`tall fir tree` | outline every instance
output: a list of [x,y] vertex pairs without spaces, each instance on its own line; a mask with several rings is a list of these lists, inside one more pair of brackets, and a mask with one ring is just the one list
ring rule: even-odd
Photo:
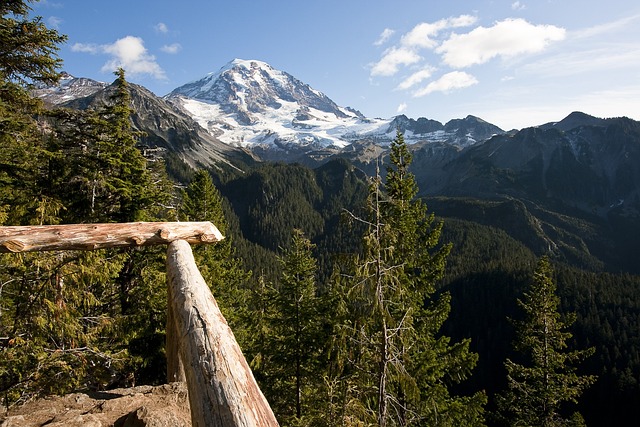
[[[91,208],[92,218],[112,222],[153,221],[173,219],[172,209],[163,208],[172,197],[168,179],[163,168],[154,167],[144,156],[138,144],[141,133],[134,129],[131,119],[133,112],[129,84],[125,79],[125,69],[119,68],[114,73],[116,78],[111,87],[111,96],[106,105],[98,111],[97,129],[101,129],[101,136],[96,142],[94,180],[91,184]],[[130,358],[126,371],[121,374],[128,377],[133,376],[147,383],[163,381],[166,377],[163,372],[164,330],[166,322],[166,298],[162,297],[166,288],[164,260],[164,248],[155,247],[143,250],[129,249],[114,252],[116,261],[121,257],[121,266],[114,282],[118,302],[111,313],[117,320],[114,333],[117,344],[114,349],[126,351]]]
[[270,373],[270,391],[279,419],[286,425],[301,423],[304,416],[308,420],[316,404],[318,386],[321,381],[320,367],[324,345],[322,302],[318,294],[317,275],[317,263],[312,254],[313,245],[300,229],[294,229],[290,246],[282,252],[279,258],[283,270],[276,291],[273,306],[270,349],[266,349],[272,369]]
[[482,392],[468,397],[451,396],[448,387],[469,377],[478,357],[469,351],[469,340],[451,344],[449,338],[440,334],[440,330],[449,313],[449,294],[436,295],[436,284],[443,276],[446,257],[451,247],[439,244],[442,223],[436,222],[433,214],[428,214],[426,205],[416,197],[418,190],[413,176],[409,171],[411,156],[399,131],[390,149],[390,163],[384,185],[378,174],[371,184],[369,199],[369,218],[365,219],[369,229],[364,238],[362,255],[357,259],[353,284],[347,297],[350,301],[349,326],[353,333],[352,344],[357,350],[350,355],[356,380],[350,386],[361,405],[354,407],[351,416],[379,426],[435,425],[481,425],[484,421],[483,415],[486,398]]
[[557,295],[553,269],[548,256],[543,256],[538,263],[531,286],[518,303],[524,314],[523,320],[515,322],[517,333],[514,348],[525,356],[523,363],[517,363],[508,358],[505,363],[507,374],[507,390],[497,400],[503,420],[506,424],[516,426],[520,425],[548,427],[557,426],[574,426],[585,425],[580,413],[574,412],[567,417],[565,403],[576,404],[579,397],[595,380],[594,376],[577,374],[575,365],[594,353],[594,348],[579,350],[568,350],[567,341],[573,336],[566,330],[575,320],[575,314],[562,316],[559,312],[560,299]]
[[196,171],[191,181],[182,193],[178,214],[178,218],[183,221],[208,221],[216,226],[225,238],[213,245],[200,245],[194,249],[194,256],[202,274],[217,300],[223,314],[232,327],[237,338],[241,343],[247,338],[241,322],[246,305],[244,300],[246,296],[246,282],[252,274],[243,268],[241,261],[236,256],[233,240],[229,233],[224,204],[224,199],[215,185],[209,172],[203,169]]
[[92,190],[92,209],[93,213],[104,212],[110,216],[109,220],[117,222],[129,222],[143,219],[145,211],[157,202],[157,198],[161,195],[154,191],[157,187],[153,184],[146,160],[137,145],[140,134],[133,129],[131,121],[132,108],[128,82],[125,78],[125,71],[121,68],[115,71],[116,79],[112,85],[113,91],[109,104],[100,113],[100,118],[104,126],[103,135],[97,147],[96,158],[98,165],[97,173],[102,174],[103,181],[96,176],[96,185]]
[[57,57],[58,45],[65,41],[66,37],[54,30],[46,27],[40,18],[30,19],[28,15],[31,10],[30,1],[13,0],[1,2],[0,8],[0,147],[0,223],[15,224],[33,223],[37,221],[36,209],[41,200],[38,187],[37,179],[42,171],[43,159],[45,155],[42,144],[42,135],[35,122],[35,116],[41,109],[42,103],[29,95],[29,86],[34,83],[55,84],[61,78],[58,69],[62,61]]
[[[5,383],[13,399],[32,395],[62,392],[84,387],[105,387],[134,377],[145,382],[162,381],[165,313],[164,251],[160,248],[147,248],[143,250],[111,250],[92,253],[65,252],[7,256],[5,267],[10,285],[6,288],[13,297],[5,313],[13,318],[13,326],[8,336],[25,338],[8,342],[21,344],[9,346],[7,354],[13,365]],[[106,222],[167,219],[167,202],[171,196],[161,162],[155,160],[150,166],[136,145],[136,132],[130,127],[130,102],[123,70],[118,70],[117,79],[111,89],[115,94],[105,108],[87,112],[60,110],[46,114],[49,122],[43,147],[47,156],[40,160],[40,171],[34,179],[38,184],[39,197],[36,209],[23,205],[36,223],[71,222]],[[64,380],[52,381],[52,367],[69,373]]]

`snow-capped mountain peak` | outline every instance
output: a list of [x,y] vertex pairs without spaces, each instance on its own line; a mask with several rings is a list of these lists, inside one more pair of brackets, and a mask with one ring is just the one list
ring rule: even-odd
[[210,73],[200,79],[177,88],[166,97],[188,112],[204,127],[223,141],[236,145],[251,146],[258,144],[297,145],[326,147],[334,145],[339,147],[349,144],[342,137],[345,128],[366,124],[371,125],[360,113],[352,109],[339,106],[320,91],[314,89],[284,71],[278,71],[263,61],[235,59],[216,72]]
[[368,119],[355,109],[339,106],[324,94],[285,72],[276,69],[263,61],[235,59],[218,70],[174,90],[165,98],[188,114],[213,135],[227,144],[251,148],[277,149],[283,151],[325,149],[330,147],[342,148],[355,141],[366,140],[385,145],[395,137],[396,129],[402,128],[408,143],[423,141],[451,142],[461,146],[471,145],[483,137],[464,131],[460,125],[450,129],[435,121],[423,129],[420,123],[407,119],[398,121],[401,117],[388,119]]
[[92,95],[108,86],[107,83],[101,82],[86,78],[77,78],[63,71],[58,85],[54,86],[42,86],[37,88],[32,91],[33,95],[42,99],[47,103],[53,105],[57,105],[62,104],[68,101]]
[[264,61],[235,59],[216,72],[210,73],[198,80],[175,89],[169,96],[181,95],[198,100],[231,105],[230,111],[236,109],[256,113],[260,113],[267,109],[276,109],[287,103],[297,103],[301,107],[308,107],[342,116],[347,115],[332,101],[322,93],[301,82],[289,74],[275,69]]

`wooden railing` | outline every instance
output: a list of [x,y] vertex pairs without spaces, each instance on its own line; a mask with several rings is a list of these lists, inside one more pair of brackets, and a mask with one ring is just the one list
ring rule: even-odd
[[117,247],[168,244],[167,259],[168,285],[167,356],[167,375],[169,381],[186,381],[187,385],[193,426],[220,427],[278,426],[275,416],[259,388],[235,338],[195,263],[190,244],[214,243],[224,238],[216,227],[209,222],[157,223],[138,222],[121,224],[85,224],[42,226],[18,226],[0,227],[0,252],[48,251],[53,250],[88,250]]

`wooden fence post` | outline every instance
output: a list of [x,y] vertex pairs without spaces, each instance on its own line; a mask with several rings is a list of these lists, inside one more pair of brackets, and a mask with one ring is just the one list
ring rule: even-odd
[[193,426],[208,427],[228,427],[244,426],[264,427],[279,426],[268,403],[260,390],[233,334],[195,263],[190,245],[185,241],[178,240],[169,244],[167,255],[168,284],[170,312],[173,317],[180,358],[184,365],[189,396]]

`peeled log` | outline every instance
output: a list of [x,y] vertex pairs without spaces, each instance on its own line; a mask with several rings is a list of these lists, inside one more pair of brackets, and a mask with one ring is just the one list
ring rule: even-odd
[[144,246],[170,243],[176,240],[183,240],[192,244],[214,243],[224,238],[218,229],[210,222],[135,222],[128,223],[80,224],[34,226],[12,226],[0,227],[0,252],[52,251],[57,250],[89,250],[118,247]]
[[184,241],[175,241],[168,246],[167,263],[169,299],[173,316],[180,357],[183,363],[187,381],[193,426],[210,427],[250,426],[261,427],[279,426],[268,403],[260,390],[232,332],[220,311],[215,300],[196,265],[189,244]]
[[166,338],[166,346],[167,372],[167,383],[180,382],[186,382],[186,377],[183,364],[179,354],[179,337],[174,318],[173,310],[169,293],[167,293],[168,298],[167,313]]

